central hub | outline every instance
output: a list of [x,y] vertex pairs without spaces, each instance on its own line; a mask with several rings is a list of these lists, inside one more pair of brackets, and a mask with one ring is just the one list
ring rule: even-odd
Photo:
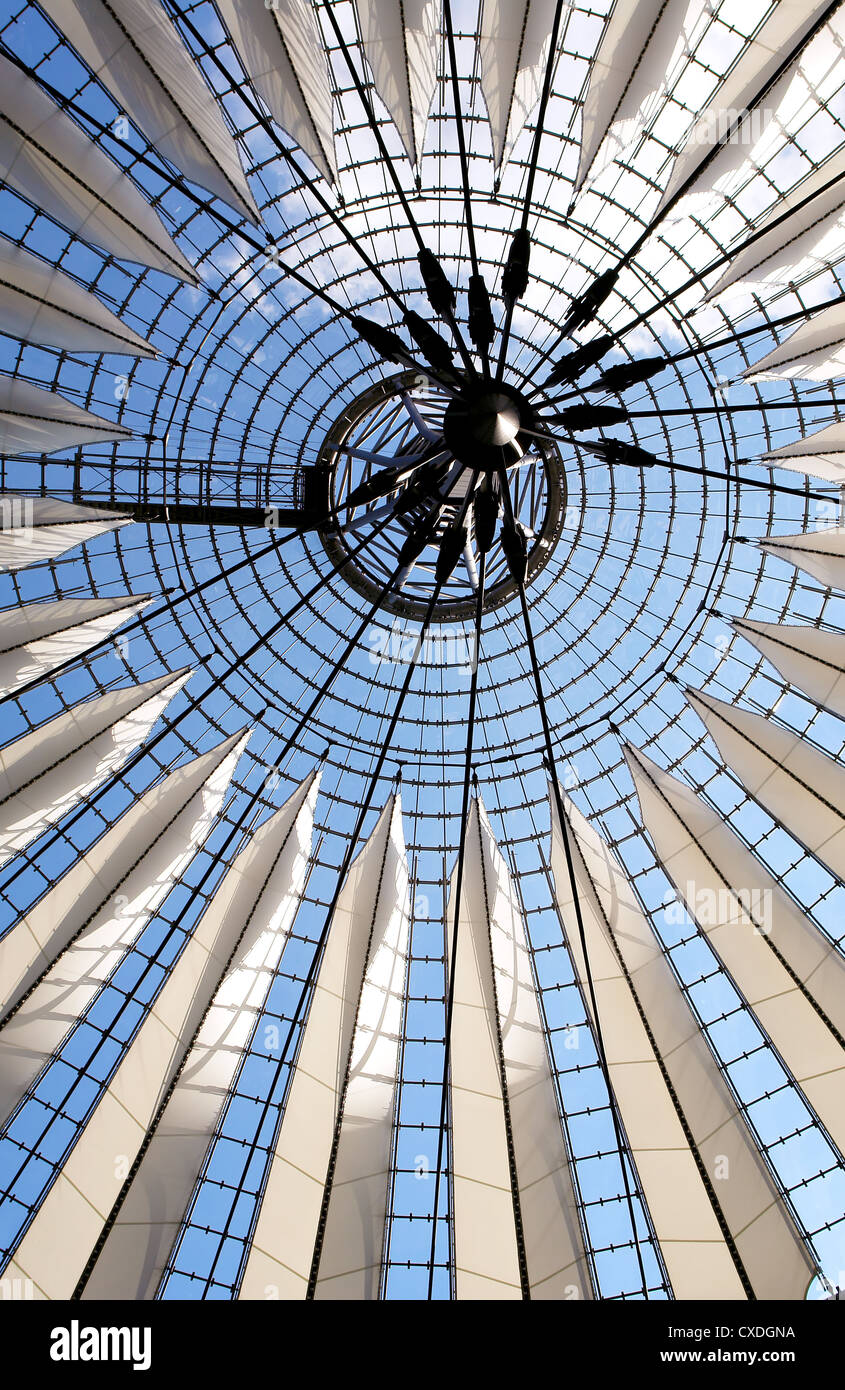
[[511,464],[522,456],[523,448],[519,440],[519,434],[530,414],[530,407],[519,392],[503,384],[494,385],[489,382],[473,381],[464,384],[461,394],[452,400],[446,410],[443,423],[445,442],[455,457],[467,466],[491,470]]
[[[347,585],[394,615],[420,622],[429,610],[443,534],[462,513],[473,468],[491,473],[503,464],[525,463],[510,474],[514,514],[530,538],[526,584],[542,571],[554,551],[566,512],[565,477],[559,452],[553,443],[538,447],[531,403],[510,385],[475,380],[462,382],[460,397],[430,384],[421,391],[418,373],[407,371],[366,388],[329,426],[318,453],[313,481],[315,513],[333,518],[317,529],[325,551]],[[438,598],[433,617],[438,624],[474,620],[477,604],[475,587],[480,559],[473,524],[469,524],[467,549]],[[361,500],[360,488],[433,448],[441,450],[441,489],[406,505],[415,481],[375,493],[371,501]],[[485,612],[511,601],[517,592],[502,546],[494,545],[486,560]],[[385,582],[396,574],[399,555],[422,518],[432,514],[438,507],[437,528],[430,541],[403,570],[401,581],[385,594]],[[471,467],[454,468],[458,451]]]

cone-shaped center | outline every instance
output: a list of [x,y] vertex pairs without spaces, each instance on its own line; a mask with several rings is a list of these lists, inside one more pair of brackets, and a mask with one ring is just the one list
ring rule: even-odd
[[520,417],[515,405],[508,397],[498,392],[492,391],[482,396],[470,407],[469,420],[471,431],[480,443],[501,447],[509,443],[515,438],[520,426]]
[[466,387],[461,395],[448,406],[444,421],[444,431],[447,444],[457,459],[470,466],[493,468],[522,454],[517,438],[522,422],[519,404],[514,394],[482,383],[474,383]]

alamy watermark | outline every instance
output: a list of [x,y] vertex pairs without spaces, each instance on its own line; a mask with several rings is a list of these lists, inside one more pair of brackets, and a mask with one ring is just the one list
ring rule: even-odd
[[689,143],[711,146],[715,144],[746,145],[750,146],[757,143],[774,115],[773,109],[761,107],[751,108],[717,108],[704,112],[695,123],[690,134]]
[[736,920],[740,912],[752,923],[755,934],[770,936],[773,923],[773,897],[771,889],[749,888],[721,888],[717,890],[698,886],[691,881],[684,885],[680,897],[670,890],[665,897],[663,907],[665,922],[670,925],[680,925],[685,921],[685,911],[704,929]]
[[378,627],[371,629],[368,640],[371,664],[446,666],[453,667],[468,675],[475,669],[477,656],[475,636],[458,626],[450,627],[444,626],[426,631],[421,638],[418,630],[406,627],[396,617],[389,629]]

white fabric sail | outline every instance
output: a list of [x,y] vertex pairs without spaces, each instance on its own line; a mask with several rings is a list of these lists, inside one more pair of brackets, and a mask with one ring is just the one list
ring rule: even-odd
[[736,115],[756,111],[765,88],[765,104],[752,128],[758,137],[791,80],[797,57],[787,73],[776,80],[776,74],[790,52],[804,40],[829,4],[829,0],[779,0],[743,48],[737,60],[723,79],[714,83],[710,98],[699,105],[695,124],[675,163],[672,174],[658,209],[658,214],[688,180],[692,180],[688,193],[710,185],[725,169],[718,157],[710,163],[699,179],[694,179],[696,169],[721,140],[726,140],[726,151],[732,156],[737,146],[742,153],[742,140],[730,135]]
[[[746,370],[743,374],[750,381],[789,378],[827,380],[845,375],[845,304],[836,304],[814,314],[781,344]],[[840,431],[844,428],[837,422]]]
[[[456,1296],[460,1299],[515,1300],[522,1298],[514,1198],[508,1156],[506,1121],[497,1051],[497,1014],[481,865],[477,854],[464,866],[468,884],[461,898],[457,942],[450,941],[449,971],[454,958],[454,995],[450,1048],[451,1150]],[[454,913],[455,874],[449,895]]]
[[[125,861],[142,831],[144,806],[157,806],[160,793],[155,789],[141,798],[137,806],[74,864],[57,887],[49,891],[0,940],[0,1013],[12,1008],[85,921],[66,909],[74,897],[92,913],[99,907],[98,884],[115,891],[117,880],[112,876]],[[77,762],[88,755],[88,768],[80,767],[77,777],[91,776],[99,750],[101,757],[113,756],[115,768],[139,746],[189,673],[164,678],[103,697],[111,704],[92,709],[85,717],[113,721],[93,743],[76,755]],[[30,769],[40,756],[37,731],[28,751]],[[64,732],[74,733],[74,725],[69,722]]]
[[349,1062],[349,1074],[314,1298],[321,1300],[376,1300],[381,1279],[394,1115],[398,1080],[410,917],[409,878],[398,795],[390,812],[390,834],[384,856],[378,905],[372,915],[373,931],[361,992]]
[[241,1299],[285,1298],[303,1299],[308,1288],[326,1186],[330,1157],[345,1085],[346,1093],[315,1294],[318,1298],[373,1299],[378,1297],[387,1206],[392,1123],[398,1067],[409,919],[408,872],[398,794],[390,798],[366,844],[350,868],[334,912],[239,1294]]
[[131,518],[104,509],[83,507],[51,498],[33,498],[0,491],[0,572],[11,571],[56,558],[73,547],[130,523]]
[[77,284],[71,277],[22,248],[0,238],[0,331],[26,342],[50,346],[80,353],[115,353],[147,358],[156,356],[154,349],[124,324],[91,293]]
[[118,165],[42,91],[35,81],[9,60],[0,55],[0,179],[72,232],[78,234],[115,257],[147,265],[196,284],[199,280],[187,260],[166,232],[154,210]]
[[226,126],[216,100],[162,6],[139,0],[46,0],[42,8],[145,136],[185,175],[255,221],[257,211],[239,161],[236,146]]
[[276,0],[273,5],[245,6],[241,0],[218,0],[218,7],[249,79],[278,123],[309,157],[319,171],[331,182],[337,177],[335,152],[331,87],[325,53],[314,10],[308,0]]
[[845,589],[845,526],[832,526],[808,532],[768,538],[758,543],[768,554],[784,560],[807,572],[824,585],[839,589]]
[[[85,1296],[113,1299],[153,1297],[156,1253],[163,1237],[165,1257],[172,1232],[160,1222],[160,1205],[171,1207],[189,1196],[197,1170],[189,1150],[197,1149],[201,1161],[207,1136],[191,1131],[191,1122],[213,1120],[221,1100],[219,1062],[230,1073],[240,1052],[226,1035],[248,1024],[248,1010],[242,1020],[238,1009],[244,990],[231,988],[246,969],[246,994],[256,985],[266,992],[268,974],[263,961],[260,976],[248,963],[271,944],[276,955],[285,941],[304,878],[314,803],[315,777],[311,777],[286,805],[255,832],[226,873],[166,979],[37,1214],[17,1258],[26,1262],[27,1275],[50,1299],[71,1297],[124,1182],[112,1156],[119,1152],[132,1165],[200,1024],[207,1039],[210,1025],[217,1047],[205,1048],[205,1060],[216,1056],[219,1069],[195,1066],[203,1049],[192,1048],[187,1061],[189,1106],[176,1124],[183,1136],[169,1134],[190,1164],[168,1162],[161,1168],[162,1149],[148,1148],[120,1218],[101,1249]],[[49,1254],[49,1232],[61,1228],[63,1252],[60,1270]],[[164,1118],[171,1121],[186,1097],[183,1073]],[[216,1001],[204,1023],[202,1018],[213,996]]]
[[504,0],[483,0],[479,33],[482,89],[491,125],[495,167],[500,171],[509,158],[514,145],[541,95],[548,59],[555,12],[555,0],[520,0],[517,4]]
[[[107,876],[99,875],[90,898],[94,909],[83,914],[83,899],[71,896],[77,888],[79,861],[12,930],[17,935],[29,935],[56,959],[47,971],[21,1000],[0,1031],[0,1115],[5,1120],[134,943],[183,873],[214,823],[236,763],[249,736],[248,732],[234,735],[170,775],[165,782],[142,798],[123,819],[131,818],[135,833],[119,842]],[[120,823],[102,839],[108,840],[125,827]],[[50,914],[49,930],[44,931],[45,908]],[[87,856],[90,862],[102,841]],[[115,886],[104,892],[109,877]],[[143,816],[132,816],[141,807]]]
[[0,375],[0,457],[21,453],[45,454],[90,443],[117,441],[130,438],[132,432],[113,422],[82,409],[56,393],[44,390],[20,379]]
[[[616,0],[590,68],[589,84],[583,108],[580,161],[573,191],[577,193],[589,176],[603,142],[615,125],[634,120],[648,98],[661,88],[690,6],[690,0]],[[619,148],[628,141],[624,135],[619,140]]]
[[749,1004],[840,1150],[845,1148],[845,959],[793,902],[719,815],[685,785],[661,770],[640,751],[629,747],[625,753],[637,790],[644,823],[664,869],[744,999]]
[[193,993],[193,1007],[178,1028],[182,1051],[156,1073],[162,1080],[155,1098],[148,1099],[145,1119],[133,1105],[132,1114],[148,1128],[173,1076],[172,1062],[178,1064],[206,1006],[210,1005],[87,1284],[84,1298],[140,1300],[153,1298],[228,1093],[243,1058],[276,971],[303,891],[312,840],[314,811],[320,774],[311,774],[276,813],[263,823],[229,869],[186,946],[185,973],[191,980],[176,990],[176,998]]
[[356,0],[364,49],[377,90],[394,120],[408,158],[413,165],[418,165],[424,143],[426,126],[436,87],[438,50],[442,21],[440,0]]
[[837,421],[821,430],[761,455],[762,461],[806,475],[824,478],[837,484],[845,484],[845,422]]
[[148,598],[118,597],[98,599],[65,599],[49,602],[23,604],[13,609],[0,610],[0,695],[10,692],[25,683],[43,678],[65,661],[71,660],[95,646],[133,616],[141,612],[149,602]]
[[845,718],[845,634],[832,632],[805,625],[792,625],[735,619],[731,625],[758,649],[789,683],[795,686],[820,705]]
[[[755,238],[750,245],[733,256],[727,269],[705,296],[706,303],[740,282],[758,282],[779,271],[797,264],[805,257],[811,255],[818,244],[839,219],[845,206],[845,147],[818,164],[793,190],[778,197],[770,211],[754,224]],[[778,224],[766,231],[774,221]]]
[[588,1010],[592,1011],[563,838],[568,837],[611,1082],[676,1299],[743,1299],[752,1291],[755,1297],[802,1299],[815,1268],[721,1073],[628,878],[606,844],[568,800],[564,803],[568,826],[561,828],[552,796],[552,864],[556,892],[575,968]]
[[0,865],[7,861],[94,791],[143,741],[156,720],[191,672],[186,671],[174,677],[169,674],[143,684],[120,689],[76,705],[0,750]]
[[799,735],[751,712],[727,704],[699,691],[687,691],[687,699],[706,727],[726,763],[747,789],[797,841],[814,854],[838,877],[845,877],[845,767],[816,749]]
[[[518,1211],[531,1299],[591,1299],[592,1287],[521,911],[509,875],[480,800],[473,801],[468,818],[455,968],[455,995],[450,1052],[455,1279],[457,1298],[520,1298],[522,1294],[518,1264],[515,1210],[506,1137],[505,1108],[507,1102],[518,1193]],[[449,923],[454,921],[454,875]]]

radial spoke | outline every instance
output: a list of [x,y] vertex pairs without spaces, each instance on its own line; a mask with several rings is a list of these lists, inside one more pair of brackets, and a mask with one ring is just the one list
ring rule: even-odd
[[[531,154],[521,215],[520,232],[527,234],[529,216],[531,211],[533,192],[547,108],[557,56],[558,39],[564,0],[557,0],[549,44],[549,50]],[[505,319],[501,334],[501,341],[496,380],[501,383],[507,359],[507,351],[516,299],[510,296],[506,301]]]

